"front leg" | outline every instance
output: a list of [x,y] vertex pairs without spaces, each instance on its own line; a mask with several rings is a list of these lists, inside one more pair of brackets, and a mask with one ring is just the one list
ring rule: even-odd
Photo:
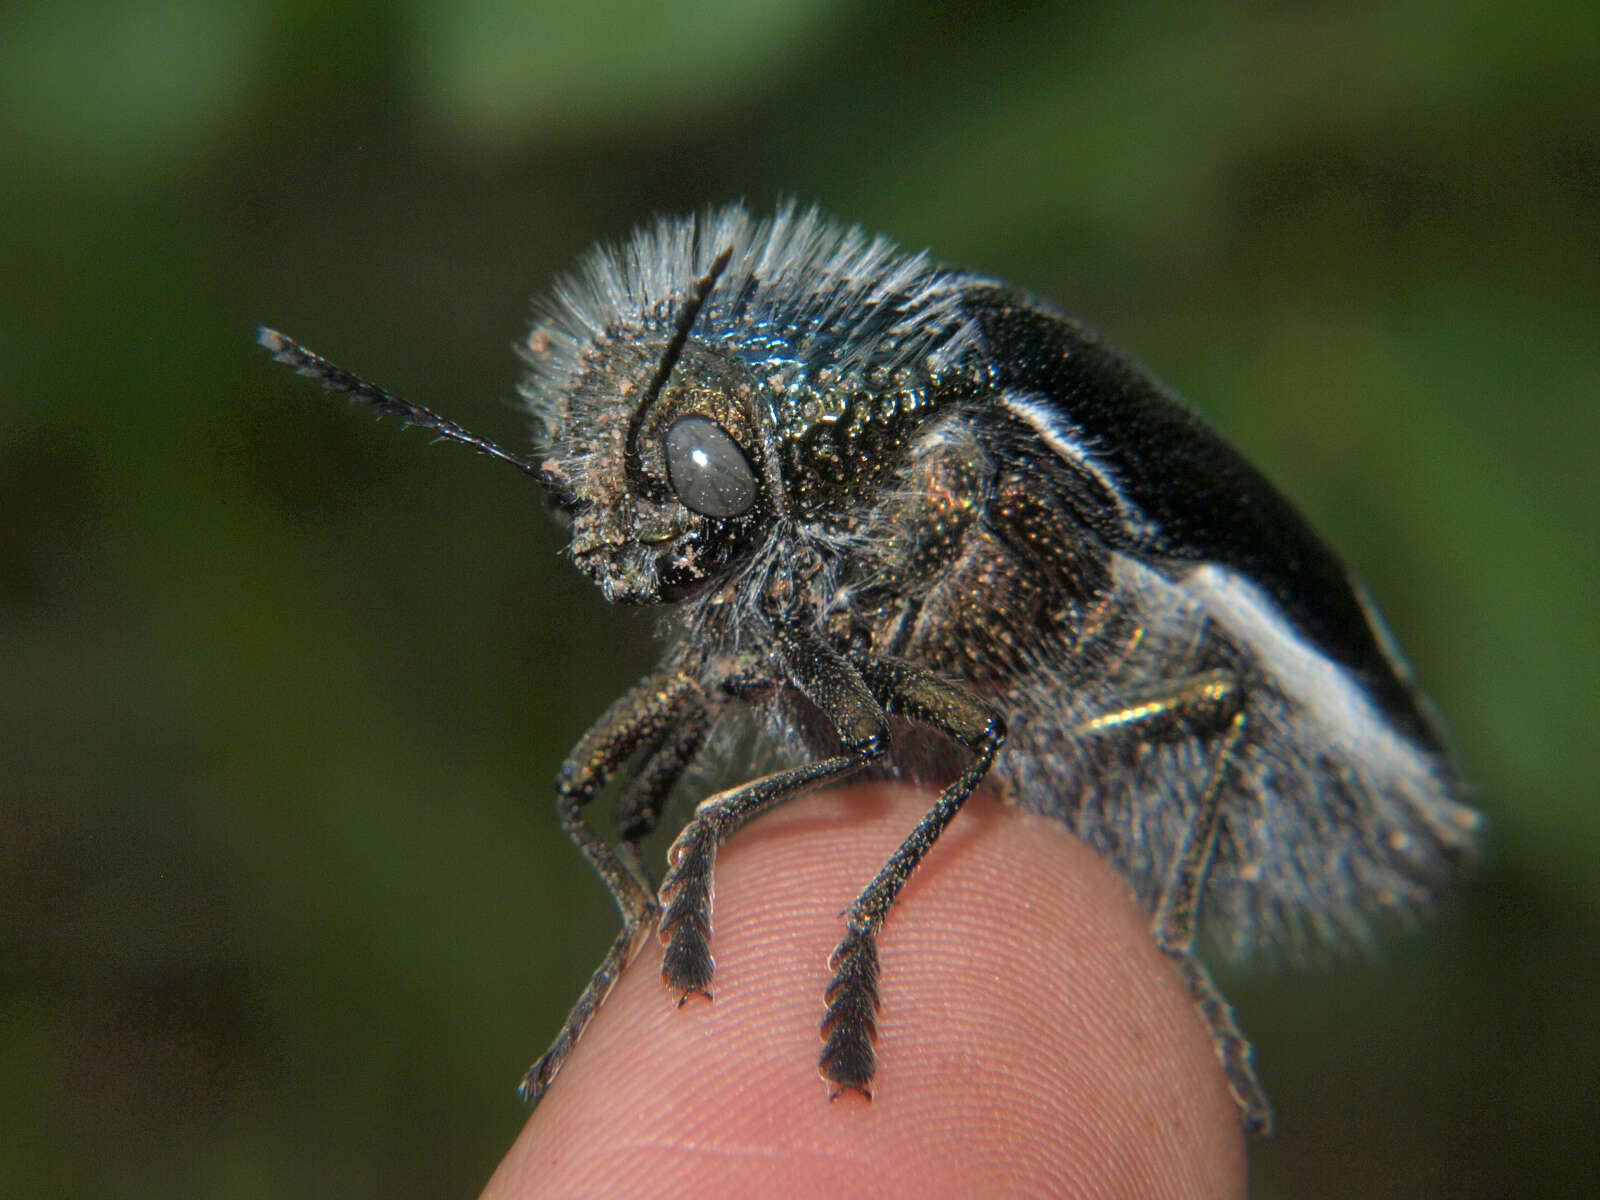
[[658,935],[666,946],[662,969],[662,984],[680,993],[680,1002],[696,992],[710,999],[714,961],[710,951],[712,879],[716,850],[731,833],[756,816],[812,788],[844,777],[861,768],[863,760],[857,755],[845,754],[796,768],[780,771],[709,797],[702,801],[667,853],[669,866],[660,894],[661,918]]
[[650,892],[655,890],[642,854],[642,842],[656,828],[668,797],[700,749],[712,722],[712,709],[708,706],[693,708],[645,748],[637,768],[617,797],[613,807],[613,826],[618,842],[619,855],[641,884]]
[[669,869],[659,895],[663,913],[659,934],[666,945],[662,976],[664,984],[685,997],[696,992],[709,997],[714,964],[710,950],[712,878],[716,851],[723,840],[748,821],[811,788],[842,779],[888,748],[888,718],[856,668],[809,630],[793,626],[780,632],[776,652],[787,681],[819,708],[840,734],[842,753],[815,763],[783,770],[706,798],[669,849]]
[[562,827],[604,882],[623,918],[624,927],[606,953],[548,1050],[527,1070],[517,1093],[530,1106],[538,1104],[625,966],[641,948],[659,912],[654,898],[630,865],[585,822],[581,812],[637,748],[656,739],[673,726],[700,722],[706,701],[698,684],[683,672],[667,669],[645,677],[614,703],[576,745],[557,776],[557,812]]

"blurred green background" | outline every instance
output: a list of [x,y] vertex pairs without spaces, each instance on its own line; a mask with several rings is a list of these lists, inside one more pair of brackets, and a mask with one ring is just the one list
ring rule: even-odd
[[607,609],[567,565],[526,479],[331,401],[268,363],[251,339],[260,320],[509,446],[525,445],[512,352],[537,293],[593,239],[618,237],[652,213],[791,194],[946,259],[1022,282],[1086,316],[1196,399],[1307,511],[1373,589],[1461,744],[1492,822],[1492,857],[1433,924],[1383,957],[1317,973],[1227,972],[1279,1113],[1281,1134],[1251,1148],[1259,1196],[1600,1195],[1600,720],[1596,449],[1600,433],[1600,11],[1593,3],[1087,4],[599,3],[30,0],[0,14],[0,1181],[10,1196],[463,1195],[483,1181],[523,1119],[511,1086],[553,1031],[615,925],[606,898],[556,829],[547,785],[567,746],[651,657],[646,619]]

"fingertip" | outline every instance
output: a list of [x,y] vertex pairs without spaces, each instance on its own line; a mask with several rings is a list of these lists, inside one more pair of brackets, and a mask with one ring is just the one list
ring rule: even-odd
[[1242,1132],[1208,1035],[1182,984],[1147,934],[1148,919],[1114,871],[1056,823],[980,797],[971,802],[909,882],[882,936],[882,1006],[872,1100],[853,1093],[832,1099],[816,1068],[828,959],[843,930],[839,915],[932,799],[904,786],[862,785],[800,798],[731,841],[717,862],[715,1003],[677,1006],[659,984],[661,948],[654,940],[628,971],[484,1193],[497,1196],[748,1191],[753,1194],[828,1195],[868,1185],[879,1195],[1014,1194],[1154,1197],[1243,1195],[1245,1174]]

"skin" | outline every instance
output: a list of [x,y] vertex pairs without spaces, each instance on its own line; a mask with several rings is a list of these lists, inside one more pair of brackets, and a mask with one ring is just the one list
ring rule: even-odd
[[847,1092],[831,1102],[815,1068],[828,954],[842,932],[839,915],[932,798],[901,784],[844,787],[799,798],[730,839],[718,859],[714,916],[715,1002],[693,997],[679,1007],[658,981],[662,947],[653,940],[628,970],[487,1186],[484,1197],[699,1195],[1233,1197],[1246,1194],[1244,1138],[1209,1036],[1175,971],[1148,935],[1148,920],[1116,873],[1057,823],[975,796],[907,885],[881,937],[883,984],[874,1099]]

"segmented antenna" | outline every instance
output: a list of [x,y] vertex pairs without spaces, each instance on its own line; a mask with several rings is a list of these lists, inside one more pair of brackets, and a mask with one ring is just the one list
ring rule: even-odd
[[510,453],[487,440],[472,434],[448,419],[424,407],[410,403],[337,366],[278,331],[263,326],[258,328],[257,342],[270,352],[275,361],[291,368],[298,374],[314,380],[330,391],[345,393],[349,399],[366,402],[383,414],[399,418],[404,424],[429,430],[439,437],[465,444],[484,454],[508,463],[538,479],[538,466]]
[[697,281],[676,319],[673,332],[647,390],[631,416],[625,443],[625,466],[631,487],[639,494],[655,499],[662,499],[664,490],[644,473],[638,442],[645,414],[653,406],[676,367],[695,321],[717,281],[728,265],[735,248],[730,244],[719,253],[706,274]]

